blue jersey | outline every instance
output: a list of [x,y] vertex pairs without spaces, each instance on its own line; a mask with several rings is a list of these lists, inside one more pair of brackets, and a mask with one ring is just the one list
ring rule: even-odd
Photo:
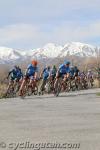
[[71,69],[70,72],[70,76],[73,77],[75,72],[74,73],[74,69]]
[[59,66],[59,71],[61,74],[65,74],[70,73],[70,68],[66,66],[63,64]]
[[77,75],[77,77],[79,73],[79,69],[75,67],[74,70],[75,75]]
[[21,79],[19,78],[23,77],[23,73],[22,73],[21,69],[18,69],[17,78]]
[[46,69],[44,69],[43,72],[43,79],[47,79],[48,78],[50,74],[50,70]]
[[32,76],[36,73],[34,72],[38,72],[38,68],[33,66],[31,63],[29,66],[28,64],[27,70],[27,74],[30,76]]
[[13,68],[15,69],[13,69],[9,72],[8,76],[12,76],[10,77],[14,79],[17,78],[18,72],[20,70]]

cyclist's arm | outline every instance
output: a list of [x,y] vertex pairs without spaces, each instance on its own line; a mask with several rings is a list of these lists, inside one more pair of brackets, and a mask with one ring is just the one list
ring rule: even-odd
[[34,79],[37,79],[38,77],[38,72],[35,72],[34,77]]
[[25,71],[25,75],[27,75],[28,71],[28,67]]
[[38,69],[37,67],[34,75],[34,78],[37,79],[38,77]]
[[13,71],[11,70],[8,74],[7,78],[9,78],[9,77]]

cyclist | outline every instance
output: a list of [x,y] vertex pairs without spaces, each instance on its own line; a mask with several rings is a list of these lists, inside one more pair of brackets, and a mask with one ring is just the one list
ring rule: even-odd
[[89,69],[87,73],[87,75],[88,83],[89,83],[91,87],[93,87],[94,77],[92,70]]
[[93,79],[93,75],[92,70],[89,69],[87,73],[87,78],[89,79]]
[[87,81],[87,76],[85,72],[83,70],[81,73],[80,71],[79,78],[80,76],[80,81],[82,86],[82,90],[84,88],[87,88],[87,84],[88,86]]
[[23,74],[19,66],[14,66],[12,70],[10,70],[8,74],[7,79],[10,79],[7,90],[8,91],[10,87],[13,87],[13,91],[14,90],[14,86],[15,88],[17,82],[19,82],[19,81],[23,76]]
[[57,69],[55,65],[53,65],[50,72],[50,76],[52,79],[53,81],[55,79],[57,71]]
[[77,77],[79,76],[79,70],[77,66],[74,66],[74,76]]
[[29,64],[25,72],[25,75],[23,80],[19,91],[19,95],[22,96],[23,95],[23,91],[24,87],[26,84],[29,78],[29,86],[32,87],[30,86],[35,86],[36,84],[36,82],[38,78],[38,67],[37,66],[38,62],[35,60],[34,60],[30,63],[32,64]]
[[76,89],[78,90],[79,85],[80,83],[80,79],[79,75],[80,71],[77,66],[74,66],[74,78]]
[[18,66],[17,65],[18,70],[17,77],[17,81],[24,79],[23,78],[23,73],[20,67]]
[[60,65],[56,74],[56,79],[54,85],[54,90],[56,88],[56,84],[57,84],[59,78],[63,78],[64,84],[69,77],[70,75],[70,61],[64,61],[64,64]]
[[70,69],[70,76],[73,80],[74,76],[74,72],[75,74],[74,67],[75,66],[71,66]]
[[44,68],[41,74],[42,82],[40,87],[40,91],[38,92],[44,91],[44,87],[45,87],[47,81],[50,74],[51,67],[50,66],[46,66],[48,67]]
[[79,74],[80,78],[81,81],[86,79],[86,73],[83,71],[82,70]]

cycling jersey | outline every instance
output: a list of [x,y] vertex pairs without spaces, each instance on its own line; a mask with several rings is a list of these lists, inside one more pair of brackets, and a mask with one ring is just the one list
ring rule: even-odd
[[82,72],[79,74],[79,75],[81,79],[84,79],[86,76],[86,74]]
[[43,72],[43,79],[45,80],[49,77],[50,73],[50,70],[46,69],[44,69]]
[[57,69],[56,71],[56,69],[52,69],[50,72],[50,76],[56,76]]
[[77,76],[79,75],[79,69],[75,67],[74,70],[74,75]]
[[70,67],[68,66],[66,66],[63,64],[59,66],[59,73],[64,74],[70,73]]
[[11,80],[20,79],[23,75],[21,71],[21,69],[17,68],[19,69],[15,68],[13,69],[9,72],[8,77],[10,76]]
[[74,73],[74,69],[71,69],[70,72],[70,76],[73,77],[75,72]]
[[88,72],[87,75],[87,77],[88,79],[93,78],[93,73],[92,72]]
[[27,74],[26,72],[27,76],[34,76],[35,72],[38,72],[38,68],[33,66],[31,63],[29,66],[28,64],[27,70]]

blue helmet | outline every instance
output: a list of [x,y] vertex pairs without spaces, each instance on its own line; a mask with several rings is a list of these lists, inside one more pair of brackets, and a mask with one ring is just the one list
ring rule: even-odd
[[65,59],[64,64],[65,65],[69,65],[70,63],[70,61],[66,61]]

